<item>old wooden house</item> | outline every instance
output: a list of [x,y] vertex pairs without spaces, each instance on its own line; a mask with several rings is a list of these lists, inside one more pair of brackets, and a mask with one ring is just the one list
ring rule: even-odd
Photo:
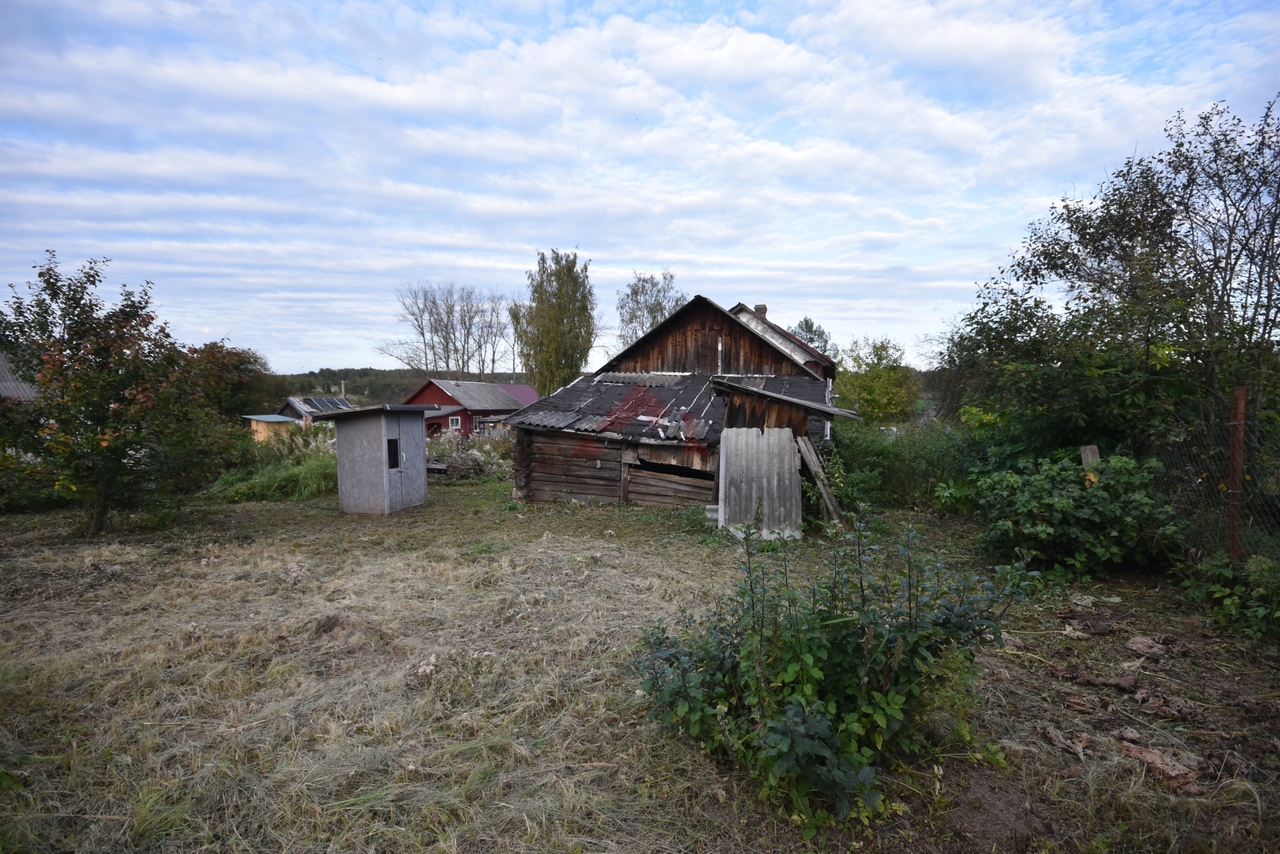
[[490,432],[492,426],[516,411],[537,401],[540,395],[528,385],[430,379],[403,402],[408,405],[436,404],[440,412],[428,414],[426,421],[427,436],[434,435],[444,430],[456,431],[465,436]]
[[[733,514],[754,511],[757,499],[785,508],[772,530],[785,535],[799,529],[799,439],[809,449],[829,437],[829,418],[852,414],[831,406],[831,386],[836,367],[833,360],[766,319],[766,306],[724,308],[697,295],[665,321],[596,371],[507,418],[516,433],[514,452],[515,500],[543,503],[560,500],[587,502],[628,502],[644,505],[708,505],[723,525],[741,523]],[[722,460],[721,441],[726,429],[751,431],[764,437],[769,430],[785,430],[793,458]],[[734,501],[724,502],[722,485],[734,483]],[[795,468],[794,480],[782,469]],[[770,469],[750,474],[752,466]]]

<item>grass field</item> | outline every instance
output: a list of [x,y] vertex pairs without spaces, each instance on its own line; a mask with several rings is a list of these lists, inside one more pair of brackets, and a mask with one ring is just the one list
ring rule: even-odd
[[[733,587],[740,553],[732,539],[705,530],[695,515],[627,508],[531,508],[509,504],[509,483],[433,483],[429,506],[388,518],[343,517],[333,497],[300,504],[197,504],[168,532],[145,531],[122,518],[105,539],[75,539],[70,515],[0,516],[0,760],[14,785],[0,790],[0,845],[3,851],[703,851],[808,850],[794,824],[756,795],[759,785],[652,723],[628,666],[643,624],[705,606]],[[828,850],[943,851],[1262,851],[1280,848],[1280,735],[1276,652],[1205,630],[1198,615],[1157,578],[1127,578],[1103,584],[1047,589],[1012,615],[1008,647],[983,651],[967,683],[949,690],[926,720],[937,749],[893,762],[880,776],[890,810],[872,827],[845,827],[827,837]],[[914,520],[925,543],[958,563],[971,562],[972,529],[963,521],[902,513],[878,520],[883,529]],[[820,559],[808,544],[793,554],[800,572]]]

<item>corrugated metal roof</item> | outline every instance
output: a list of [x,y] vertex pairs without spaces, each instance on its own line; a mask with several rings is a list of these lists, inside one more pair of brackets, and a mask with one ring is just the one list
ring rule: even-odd
[[468,410],[516,410],[523,406],[519,399],[498,384],[479,382],[444,380],[434,380],[435,385],[447,393]]
[[[726,402],[724,397],[715,393],[710,376],[687,374],[636,374],[608,373],[579,379],[568,386],[507,418],[508,423],[520,427],[569,430],[573,432],[616,435],[634,441],[643,440],[678,443],[693,440],[711,446],[717,445],[724,420]],[[769,377],[725,377],[719,378],[740,384],[749,381],[777,395],[825,405],[825,382],[797,375]]]
[[241,417],[250,420],[271,423],[280,423],[284,422],[293,423],[299,423],[298,419],[291,418],[286,416],[275,414],[263,414],[261,415],[246,415]]
[[504,390],[518,401],[522,407],[533,403],[540,399],[540,396],[536,390],[529,386],[524,384],[497,384]]
[[275,414],[282,414],[291,409],[298,415],[312,417],[318,414],[328,412],[349,411],[355,408],[344,398],[336,397],[296,397],[290,396]]
[[28,401],[34,400],[36,396],[36,388],[33,386],[18,379],[13,373],[7,358],[4,354],[0,354],[0,397]]

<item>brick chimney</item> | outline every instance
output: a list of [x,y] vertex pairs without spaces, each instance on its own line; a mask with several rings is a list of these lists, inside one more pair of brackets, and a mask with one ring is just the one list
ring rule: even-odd
[[767,304],[758,304],[754,306],[754,312],[762,318],[766,316],[767,312]]

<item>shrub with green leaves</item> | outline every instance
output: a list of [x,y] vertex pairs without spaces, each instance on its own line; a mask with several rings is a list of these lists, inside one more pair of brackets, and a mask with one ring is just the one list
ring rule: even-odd
[[1190,601],[1207,605],[1212,622],[1220,626],[1236,629],[1256,640],[1280,637],[1280,562],[1256,554],[1241,564],[1233,565],[1225,553],[1217,553],[1199,563],[1182,584]]
[[792,582],[785,552],[775,561],[764,560],[755,552],[753,532],[745,532],[743,574],[734,594],[701,617],[686,616],[675,632],[661,623],[646,628],[644,646],[635,663],[656,717],[717,753],[736,759],[763,781],[765,795],[784,801],[806,822],[806,835],[855,811],[866,817],[878,807],[874,767],[883,752],[899,746],[930,685],[943,677],[942,660],[956,650],[968,651],[987,640],[998,640],[1004,609],[1023,597],[1027,578],[1020,568],[1002,567],[991,577],[947,570],[940,562],[920,559],[911,551],[913,532],[901,547],[903,569],[873,573],[876,546],[868,529],[859,522],[854,531],[829,545],[828,571],[818,581],[803,587]]
[[1024,461],[1014,469],[979,477],[972,488],[979,516],[987,525],[979,544],[993,556],[1024,555],[1032,567],[1067,576],[1090,574],[1125,566],[1155,566],[1169,561],[1169,552],[1181,535],[1173,508],[1158,495],[1153,481],[1162,468],[1155,459],[1139,463],[1128,457],[1114,456],[1085,467],[1071,460]]
[[966,429],[937,421],[922,425],[909,424],[889,429],[841,419],[832,424],[836,452],[827,456],[826,475],[843,506],[852,507],[859,503],[868,503],[880,506],[906,506],[916,503],[932,504],[935,485],[938,481],[964,482],[968,469],[979,455]]

